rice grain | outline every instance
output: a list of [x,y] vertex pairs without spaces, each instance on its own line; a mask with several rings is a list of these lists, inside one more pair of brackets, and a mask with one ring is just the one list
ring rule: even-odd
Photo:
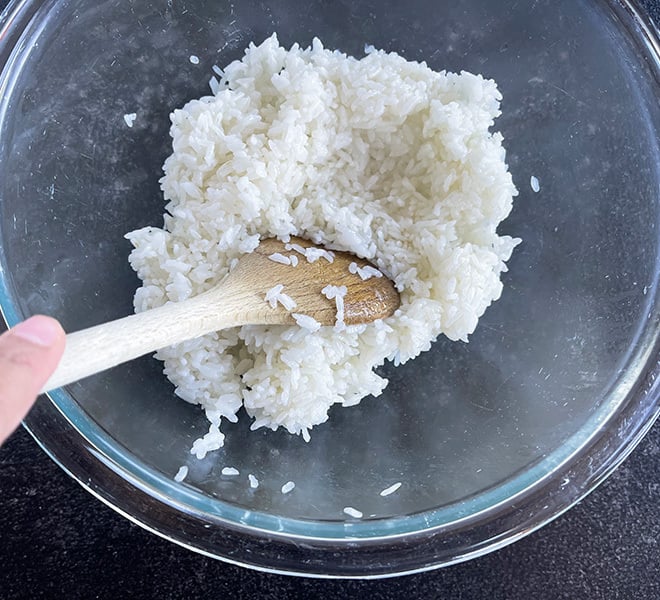
[[402,484],[401,482],[398,482],[388,487],[380,492],[380,496],[385,497],[390,495],[396,492],[400,488]]
[[281,491],[282,494],[287,494],[291,492],[295,487],[295,483],[293,481],[289,481],[282,486]]
[[174,478],[174,481],[179,482],[181,482],[187,477],[189,469],[188,466],[183,465],[179,468]]

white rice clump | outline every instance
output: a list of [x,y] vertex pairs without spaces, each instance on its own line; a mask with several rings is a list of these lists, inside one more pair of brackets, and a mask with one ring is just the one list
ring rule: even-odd
[[[134,247],[129,260],[143,282],[133,301],[137,312],[189,298],[218,284],[243,254],[254,251],[261,238],[276,236],[287,242],[293,234],[367,259],[394,281],[401,296],[401,307],[392,317],[359,327],[323,328],[300,335],[301,327],[247,326],[209,334],[156,353],[180,397],[203,408],[211,424],[208,434],[196,441],[192,451],[199,458],[222,445],[221,420],[235,421],[242,405],[254,420],[251,427],[283,428],[309,439],[308,429],[327,420],[331,405],[352,406],[368,395],[379,396],[388,382],[372,370],[387,359],[402,364],[428,349],[441,332],[452,340],[467,340],[484,311],[503,292],[500,277],[518,240],[496,234],[497,225],[509,214],[516,191],[506,165],[501,134],[488,132],[499,113],[500,94],[495,83],[478,75],[435,72],[423,64],[370,48],[361,60],[325,49],[317,38],[310,48],[281,48],[275,34],[259,46],[250,45],[242,59],[214,72],[213,95],[192,101],[171,114],[173,153],[165,163],[161,186],[167,202],[163,228],[147,227],[127,234]],[[311,253],[292,244],[287,249],[309,259],[333,260],[331,253]],[[282,302],[282,289],[270,295],[267,301]]]

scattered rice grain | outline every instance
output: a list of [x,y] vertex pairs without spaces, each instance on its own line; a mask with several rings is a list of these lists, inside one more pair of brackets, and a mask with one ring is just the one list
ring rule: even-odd
[[349,516],[354,517],[352,518],[360,519],[363,517],[363,513],[360,511],[352,507],[348,506],[343,509],[343,512]]
[[289,243],[285,244],[285,249],[290,251],[294,251],[304,256],[306,256],[306,248],[298,244],[292,243]]
[[322,258],[326,259],[329,263],[333,263],[335,255],[330,251],[320,248],[314,247],[310,247],[305,250],[305,257],[309,263],[313,263]]
[[284,287],[283,284],[279,284],[268,290],[265,296],[265,301],[269,303],[272,308],[276,308],[279,297]]
[[291,260],[289,257],[285,256],[280,253],[274,253],[268,256],[271,261],[286,265],[290,265],[291,264]]
[[327,298],[331,300],[337,297],[344,297],[347,293],[347,287],[343,286],[327,285],[320,292]]
[[367,280],[373,277],[382,278],[383,276],[382,272],[375,268],[369,265],[364,266],[366,267],[359,268],[357,272],[362,280]]
[[295,487],[295,483],[293,481],[289,481],[282,486],[281,491],[282,494],[287,494],[291,492]]
[[174,478],[174,481],[179,482],[181,482],[187,477],[189,469],[188,466],[183,465],[179,468]]
[[401,481],[396,483],[388,487],[380,492],[380,496],[385,497],[390,495],[397,491],[401,486],[402,485]]
[[291,297],[284,293],[280,293],[277,298],[278,302],[287,310],[290,311],[296,308],[297,304]]

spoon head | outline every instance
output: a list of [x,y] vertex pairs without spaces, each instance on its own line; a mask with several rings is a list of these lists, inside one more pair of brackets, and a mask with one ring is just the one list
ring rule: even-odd
[[391,316],[400,305],[400,297],[392,282],[367,261],[347,252],[339,251],[328,251],[303,238],[293,237],[288,244],[274,238],[264,239],[254,252],[243,257],[232,275],[240,278],[262,298],[274,287],[282,285],[282,293],[295,302],[295,307],[289,309],[278,302],[273,309],[263,300],[267,310],[259,312],[264,315],[260,322],[266,324],[295,324],[294,313],[310,316],[322,325],[335,325],[337,316],[337,300],[326,297],[323,291],[327,286],[346,287],[346,293],[343,299],[345,325],[363,324]]

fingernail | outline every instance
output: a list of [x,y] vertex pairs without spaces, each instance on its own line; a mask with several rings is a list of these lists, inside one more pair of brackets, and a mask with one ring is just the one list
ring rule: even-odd
[[58,338],[61,334],[61,328],[57,321],[51,318],[43,316],[34,316],[20,323],[11,329],[12,334],[33,344],[44,347],[50,347]]

